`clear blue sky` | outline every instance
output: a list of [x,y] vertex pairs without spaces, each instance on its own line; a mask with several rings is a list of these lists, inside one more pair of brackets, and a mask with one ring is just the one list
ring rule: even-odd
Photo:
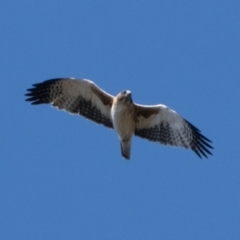
[[[240,235],[240,156],[239,152],[240,136],[239,126],[240,108],[240,1],[50,1],[1,1],[0,29],[1,109],[0,208],[0,239],[72,239],[121,239],[199,239],[238,240]],[[167,147],[138,138],[133,139],[131,161],[126,161],[121,157],[120,146],[116,133],[78,116],[71,115],[48,106],[31,106],[23,96],[33,83],[56,77],[74,77],[91,79],[108,92],[114,95],[127,88],[132,91],[134,101],[141,104],[166,104],[200,129],[202,133],[213,141],[214,155],[208,159],[199,159],[193,152],[178,148]]]

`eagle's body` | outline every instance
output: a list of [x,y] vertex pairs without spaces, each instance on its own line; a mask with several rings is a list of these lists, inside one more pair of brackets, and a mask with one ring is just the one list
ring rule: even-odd
[[131,92],[129,91],[126,91],[119,93],[114,99],[111,109],[111,115],[114,129],[117,131],[120,140],[122,156],[123,156],[127,159],[130,159],[131,143],[132,136],[134,133],[135,128],[134,113],[134,107],[131,96]]
[[63,109],[74,114],[79,114],[95,122],[116,130],[120,140],[122,156],[127,159],[130,159],[131,145],[132,136],[135,135],[153,141],[157,141],[166,145],[177,146],[181,146],[186,148],[190,148],[200,157],[210,154],[209,148],[213,148],[210,144],[211,141],[202,135],[199,130],[171,109],[164,105],[145,106],[137,104],[132,101],[132,95],[130,91],[125,91],[121,92],[115,97],[105,92],[90,80],[66,78],[67,79],[56,79],[48,80],[42,83],[34,84],[32,89],[28,89],[29,93],[25,95],[29,97],[26,101],[32,101],[32,104],[50,103],[59,109]]

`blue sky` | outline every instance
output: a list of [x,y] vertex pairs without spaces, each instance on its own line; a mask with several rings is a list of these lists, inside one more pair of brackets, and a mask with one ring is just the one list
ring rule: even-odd
[[[240,156],[239,152],[240,134],[239,128],[240,50],[240,1],[58,1],[1,1],[0,29],[1,103],[0,212],[0,239],[194,239],[240,239]],[[32,84],[56,77],[71,77],[91,79],[112,95],[127,89],[132,91],[134,101],[141,104],[166,104],[200,129],[204,135],[213,141],[213,156],[208,159],[200,159],[192,152],[184,149],[167,147],[138,138],[133,138],[131,160],[127,161],[121,157],[119,141],[115,132],[93,123],[81,117],[71,115],[48,106],[31,106],[25,99],[24,94]]]

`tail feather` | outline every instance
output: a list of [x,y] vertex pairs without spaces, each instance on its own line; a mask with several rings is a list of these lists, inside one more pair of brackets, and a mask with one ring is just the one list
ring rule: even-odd
[[126,141],[122,140],[120,143],[121,147],[121,153],[124,158],[128,160],[130,160],[131,148],[131,140]]

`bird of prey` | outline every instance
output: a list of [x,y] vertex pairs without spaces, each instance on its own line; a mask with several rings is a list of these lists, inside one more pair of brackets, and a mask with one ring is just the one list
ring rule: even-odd
[[178,146],[193,150],[201,159],[203,156],[207,158],[207,154],[213,155],[209,150],[213,148],[210,140],[201,134],[200,130],[179,115],[178,113],[166,106],[161,104],[148,106],[134,103],[132,99],[132,93],[128,90],[122,91],[115,97],[109,94],[100,88],[92,81],[85,79],[62,78],[47,80],[41,83],[35,84],[33,88],[27,89],[28,92],[26,101],[31,101],[33,105],[40,104],[49,104],[61,110],[65,110],[73,114],[79,114],[97,123],[113,129],[117,132],[120,142],[122,156],[126,159],[130,159],[131,147],[131,141],[133,135],[153,141],[161,143],[165,145]]

